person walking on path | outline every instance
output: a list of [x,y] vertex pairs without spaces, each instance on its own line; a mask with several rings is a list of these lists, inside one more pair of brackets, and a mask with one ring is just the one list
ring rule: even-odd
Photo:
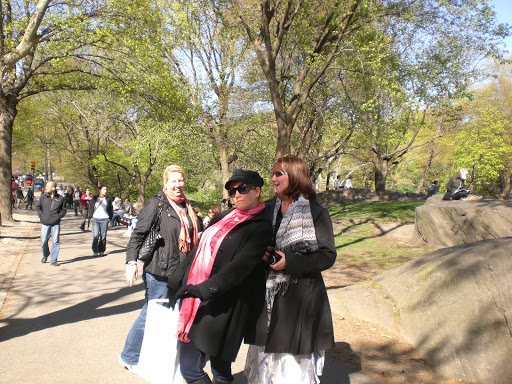
[[56,194],[56,183],[52,181],[47,183],[45,193],[42,193],[36,207],[41,224],[41,246],[43,254],[41,261],[41,263],[46,263],[47,259],[50,254],[48,243],[50,234],[52,238],[51,259],[51,266],[59,266],[57,260],[60,247],[59,239],[60,233],[60,222],[66,213],[64,198]]
[[138,277],[137,259],[140,248],[154,225],[160,219],[160,227],[159,232],[163,239],[157,247],[150,260],[144,263],[142,277],[145,287],[145,303],[127,336],[124,348],[117,361],[131,372],[136,373],[145,329],[147,310],[149,300],[169,298],[167,285],[169,277],[175,273],[186,254],[197,246],[199,239],[199,233],[202,229],[200,221],[184,194],[185,178],[184,170],[177,165],[171,165],[163,172],[163,186],[162,190],[149,199],[147,203],[140,212],[138,222],[134,229],[126,249],[126,275],[127,283],[131,287]]
[[103,256],[106,249],[107,234],[109,221],[112,219],[113,213],[111,198],[107,197],[107,186],[101,186],[97,195],[93,196],[89,203],[88,215],[92,222],[93,232],[92,249],[94,256]]
[[73,195],[73,204],[74,208],[75,216],[78,216],[78,211],[80,211],[80,215],[82,213],[81,208],[81,201],[80,203],[82,193],[81,192],[80,187],[76,187],[76,188]]
[[80,200],[82,205],[82,214],[83,220],[80,226],[81,231],[85,231],[85,225],[87,221],[87,230],[89,230],[90,226],[90,222],[91,220],[88,213],[89,212],[88,208],[90,200],[93,198],[90,188],[86,188],[85,193],[81,196]]
[[33,206],[34,197],[34,193],[32,188],[29,188],[27,192],[25,200],[26,200],[25,210],[26,209],[27,209],[29,205],[31,210],[32,210]]
[[16,208],[19,210],[22,203],[25,199],[25,197],[22,189],[20,185],[16,190]]

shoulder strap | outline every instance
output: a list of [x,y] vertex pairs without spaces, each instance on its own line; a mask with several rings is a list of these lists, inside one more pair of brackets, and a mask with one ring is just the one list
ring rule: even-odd
[[161,219],[163,208],[161,203],[159,203],[158,206],[159,209],[157,219],[154,225],[153,226],[154,229],[160,230]]

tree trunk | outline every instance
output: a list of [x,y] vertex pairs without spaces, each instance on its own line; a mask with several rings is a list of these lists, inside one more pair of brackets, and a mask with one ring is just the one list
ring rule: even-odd
[[13,222],[12,211],[12,190],[11,186],[12,178],[12,140],[13,124],[17,111],[17,99],[13,97],[7,97],[3,94],[0,98],[0,208],[1,222]]
[[388,168],[386,163],[384,162],[380,162],[382,163],[375,164],[374,168],[375,178],[375,191],[376,193],[383,192],[385,191],[386,183],[388,172]]
[[434,150],[433,146],[430,150],[429,158],[426,165],[425,166],[423,173],[417,188],[416,191],[417,194],[420,194],[424,187],[426,179],[427,176],[433,161],[434,155]]
[[46,157],[47,163],[48,181],[53,181],[53,175],[52,162],[50,148],[49,144],[47,144]]
[[140,207],[143,207],[145,203],[145,187],[144,183],[138,181],[137,184],[137,201],[140,205]]
[[505,177],[506,183],[505,188],[500,196],[501,199],[507,199],[512,189],[512,180],[510,172],[509,172],[507,168],[505,171]]
[[223,192],[223,198],[225,199],[229,198],[228,192],[224,187],[225,183],[229,180],[230,175],[228,158],[226,149],[225,144],[221,143],[218,148],[219,148],[219,156],[221,171],[221,179],[222,183],[221,187]]
[[275,113],[276,118],[277,122],[277,141],[275,159],[277,159],[287,155],[291,154],[291,140],[288,125],[284,119],[279,113]]

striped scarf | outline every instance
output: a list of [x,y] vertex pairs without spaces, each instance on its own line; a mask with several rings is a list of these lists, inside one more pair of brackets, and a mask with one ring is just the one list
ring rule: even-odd
[[[304,254],[316,252],[318,248],[313,220],[309,201],[301,195],[297,200],[293,202],[283,217],[276,235],[276,242],[275,246],[276,250],[282,251],[285,255],[291,253],[299,253]],[[275,296],[278,294],[284,295],[288,288],[289,284],[297,282],[297,277],[285,273],[285,271],[277,271],[269,269],[266,286],[266,294],[268,317],[268,325],[270,322],[270,317]],[[277,196],[272,222],[275,228],[278,213],[281,207],[281,199]]]
[[187,199],[183,199],[193,227],[193,233],[191,239],[189,228],[189,220],[187,220],[185,211],[177,206],[176,202],[169,198],[168,199],[171,206],[177,214],[180,219],[181,227],[179,237],[179,249],[185,254],[191,251],[197,244],[199,239],[198,232],[198,226],[195,213],[191,205]]

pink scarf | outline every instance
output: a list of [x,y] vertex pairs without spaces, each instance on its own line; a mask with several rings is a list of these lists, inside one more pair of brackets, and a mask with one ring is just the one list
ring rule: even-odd
[[[211,226],[203,233],[193,262],[187,280],[187,284],[197,285],[205,281],[209,278],[218,250],[225,236],[237,225],[253,217],[264,210],[264,203],[248,211],[243,211],[236,209],[231,212],[218,222]],[[184,342],[189,342],[188,335],[201,302],[200,298],[193,298],[189,297],[182,300],[179,317],[178,326],[178,339]]]

